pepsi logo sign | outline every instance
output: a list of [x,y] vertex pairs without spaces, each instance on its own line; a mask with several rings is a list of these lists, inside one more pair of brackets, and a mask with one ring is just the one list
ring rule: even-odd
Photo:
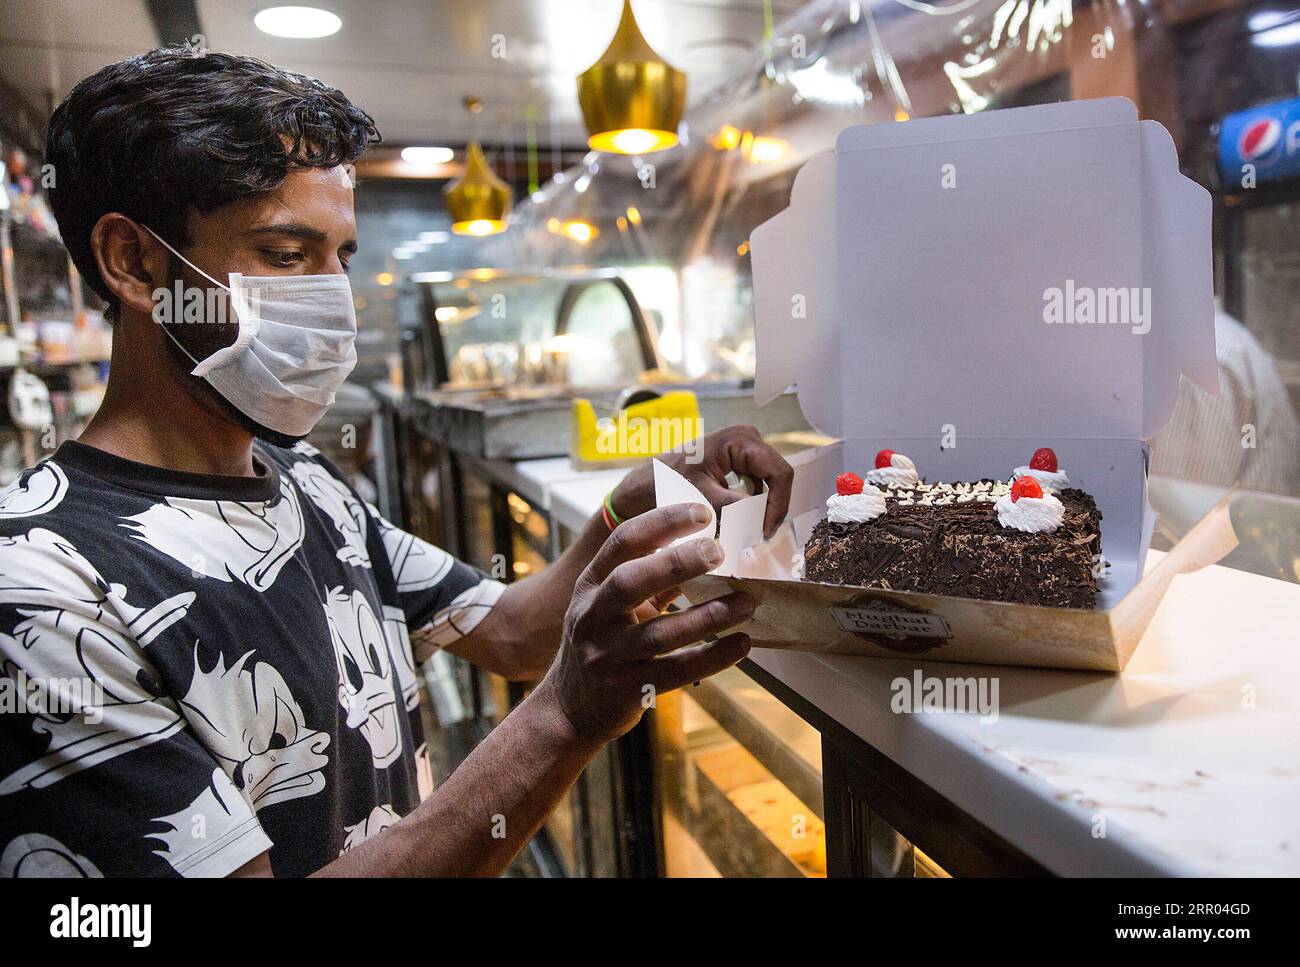
[[1243,128],[1238,139],[1238,154],[1243,162],[1254,162],[1268,159],[1278,151],[1282,141],[1282,124],[1277,118],[1265,117],[1256,119]]
[[1300,97],[1269,102],[1223,117],[1219,135],[1219,165],[1226,190],[1246,190],[1266,182],[1300,178]]

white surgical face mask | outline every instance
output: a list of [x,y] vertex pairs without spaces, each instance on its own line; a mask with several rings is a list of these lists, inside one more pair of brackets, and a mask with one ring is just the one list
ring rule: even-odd
[[197,361],[165,325],[163,330],[195,364],[192,375],[203,378],[244,415],[263,426],[289,436],[303,436],[311,430],[334,402],[336,391],[352,371],[357,361],[354,345],[357,328],[352,292],[346,275],[248,277],[231,272],[228,287],[202,271],[146,226],[147,230],[184,263],[227,292],[240,329],[235,343]]

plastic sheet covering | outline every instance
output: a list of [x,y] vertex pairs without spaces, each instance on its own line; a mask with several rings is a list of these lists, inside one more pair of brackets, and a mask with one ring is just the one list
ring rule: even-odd
[[641,303],[654,315],[660,330],[660,353],[666,366],[686,376],[752,376],[754,363],[747,241],[749,230],[786,206],[793,175],[810,155],[831,148],[839,131],[851,125],[1108,94],[1123,94],[1140,101],[1132,42],[1134,21],[1146,22],[1154,12],[1140,5],[1069,0],[956,0],[928,3],[917,0],[818,0],[775,28],[772,37],[755,46],[748,67],[687,114],[682,147],[642,158],[589,153],[582,164],[558,175],[517,208],[510,231],[484,245],[485,264],[500,267],[620,266]]

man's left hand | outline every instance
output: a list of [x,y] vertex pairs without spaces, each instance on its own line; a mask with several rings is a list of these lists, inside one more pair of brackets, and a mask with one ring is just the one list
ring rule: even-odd
[[[744,495],[728,488],[725,477],[731,472],[747,482],[756,494],[765,482],[769,491],[764,522],[764,536],[770,539],[787,515],[793,477],[792,468],[776,450],[762,440],[756,427],[740,424],[716,431],[695,442],[689,451],[680,450],[662,454],[656,457],[682,475],[705,496],[717,512],[726,504],[742,499]],[[648,462],[627,475],[613,493],[612,502],[617,515],[624,520],[655,508],[655,491],[652,465]]]

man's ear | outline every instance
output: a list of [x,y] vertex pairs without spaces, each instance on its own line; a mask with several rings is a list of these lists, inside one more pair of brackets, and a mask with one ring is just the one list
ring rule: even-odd
[[145,315],[151,315],[155,304],[154,291],[169,284],[167,250],[144,229],[121,213],[110,213],[101,217],[92,230],[91,243],[101,278],[122,304]]

